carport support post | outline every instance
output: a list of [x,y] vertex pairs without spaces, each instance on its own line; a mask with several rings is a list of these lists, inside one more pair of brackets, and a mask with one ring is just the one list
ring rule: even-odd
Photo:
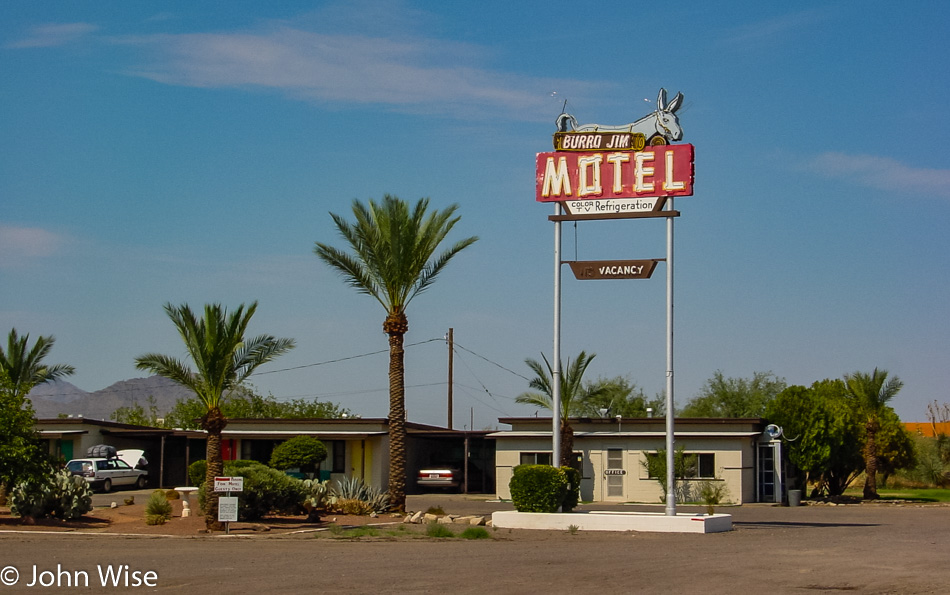
[[[554,328],[552,385],[552,466],[559,467],[560,455],[560,431],[561,385],[560,329],[561,306],[561,220],[555,220],[554,241]],[[561,202],[555,202],[555,215],[561,215]]]
[[[667,473],[666,516],[676,516],[675,479],[675,465],[674,406],[673,340],[673,225],[674,217],[669,216],[667,220],[667,255],[666,259],[667,269],[667,362],[666,385],[666,453]],[[668,209],[673,211],[673,199],[671,196],[668,200]]]

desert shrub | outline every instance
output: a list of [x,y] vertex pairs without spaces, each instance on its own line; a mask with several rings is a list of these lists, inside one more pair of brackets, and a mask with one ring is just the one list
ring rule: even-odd
[[181,494],[177,490],[173,489],[170,489],[165,492],[165,496],[167,500],[178,500],[181,498]]
[[172,505],[168,500],[163,490],[155,490],[151,495],[145,506],[145,516],[146,524],[151,525],[158,525],[163,524],[171,518],[172,514]]
[[485,528],[481,527],[468,527],[460,534],[460,538],[473,540],[478,539],[488,539],[492,537]]
[[561,470],[549,465],[520,465],[514,468],[512,478],[509,484],[513,504],[518,512],[557,512],[562,505],[564,501],[568,483],[566,474]]
[[333,509],[342,514],[355,515],[367,515],[374,512],[370,505],[366,502],[362,500],[350,498],[337,500]]
[[442,524],[436,523],[429,523],[426,529],[426,534],[428,537],[439,538],[454,538],[455,535],[449,528]]
[[10,490],[9,499],[12,514],[23,517],[41,518],[49,516],[64,519],[75,519],[92,510],[92,491],[84,478],[72,474],[64,469],[58,469],[47,474],[17,484]]
[[563,512],[570,512],[578,505],[580,498],[580,492],[581,472],[574,468],[567,466],[563,466],[559,469],[565,474],[568,484],[561,507]]
[[698,491],[699,500],[706,506],[708,514],[713,515],[715,505],[721,504],[728,496],[729,492],[726,483],[722,481],[706,481],[699,482]]
[[[301,504],[305,499],[307,494],[302,481],[289,476],[282,472],[254,461],[225,461],[223,473],[227,476],[239,476],[244,478],[243,491],[235,494],[239,497],[239,520],[244,521],[258,520],[269,513],[295,514],[300,511]],[[206,498],[205,487],[202,483],[199,490],[199,502],[203,507]]]
[[440,516],[445,515],[444,509],[440,506],[431,506],[424,512],[427,514],[437,515]]
[[276,446],[273,451],[269,464],[273,469],[286,470],[294,468],[299,468],[301,472],[311,475],[315,473],[321,462],[327,458],[327,449],[321,441],[311,436],[301,435],[290,439]]

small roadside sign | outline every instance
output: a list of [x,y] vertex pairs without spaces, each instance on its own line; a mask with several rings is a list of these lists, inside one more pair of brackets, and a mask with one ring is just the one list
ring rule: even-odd
[[236,477],[214,477],[214,492],[239,492],[243,491],[243,477],[238,476]]
[[219,497],[218,510],[218,522],[238,522],[238,497],[226,496]]

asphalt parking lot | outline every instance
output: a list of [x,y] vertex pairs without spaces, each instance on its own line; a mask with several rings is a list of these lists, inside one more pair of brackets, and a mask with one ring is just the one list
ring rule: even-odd
[[[0,591],[24,592],[57,578],[89,579],[83,592],[113,592],[133,587],[151,571],[148,592],[207,591],[211,592],[434,593],[695,593],[950,593],[950,506],[872,504],[868,505],[781,507],[754,505],[720,509],[733,515],[735,531],[710,535],[490,530],[492,539],[473,541],[458,539],[396,539],[381,531],[380,537],[351,540],[310,533],[278,537],[265,534],[247,536],[134,537],[110,535],[0,533],[0,580],[7,581],[15,568],[20,579],[15,586],[0,586]],[[482,498],[434,494],[409,497],[409,508],[443,507],[446,512],[481,514],[510,507],[509,503],[489,502]],[[119,584],[102,586],[98,572],[120,569]],[[147,496],[148,490],[95,495],[97,503],[131,495]]]

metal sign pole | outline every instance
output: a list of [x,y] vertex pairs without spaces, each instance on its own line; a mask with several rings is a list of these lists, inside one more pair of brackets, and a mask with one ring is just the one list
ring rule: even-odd
[[[666,516],[676,516],[675,478],[674,396],[673,347],[673,226],[674,217],[667,217],[667,361],[666,386],[666,447],[667,479]],[[673,210],[673,198],[669,197],[669,210]]]
[[[560,319],[561,315],[561,221],[556,219],[554,237],[554,325],[552,387],[552,466],[559,466],[560,458],[560,420],[561,398],[561,357],[560,353],[561,331]],[[561,202],[555,202],[555,215],[561,215]]]

